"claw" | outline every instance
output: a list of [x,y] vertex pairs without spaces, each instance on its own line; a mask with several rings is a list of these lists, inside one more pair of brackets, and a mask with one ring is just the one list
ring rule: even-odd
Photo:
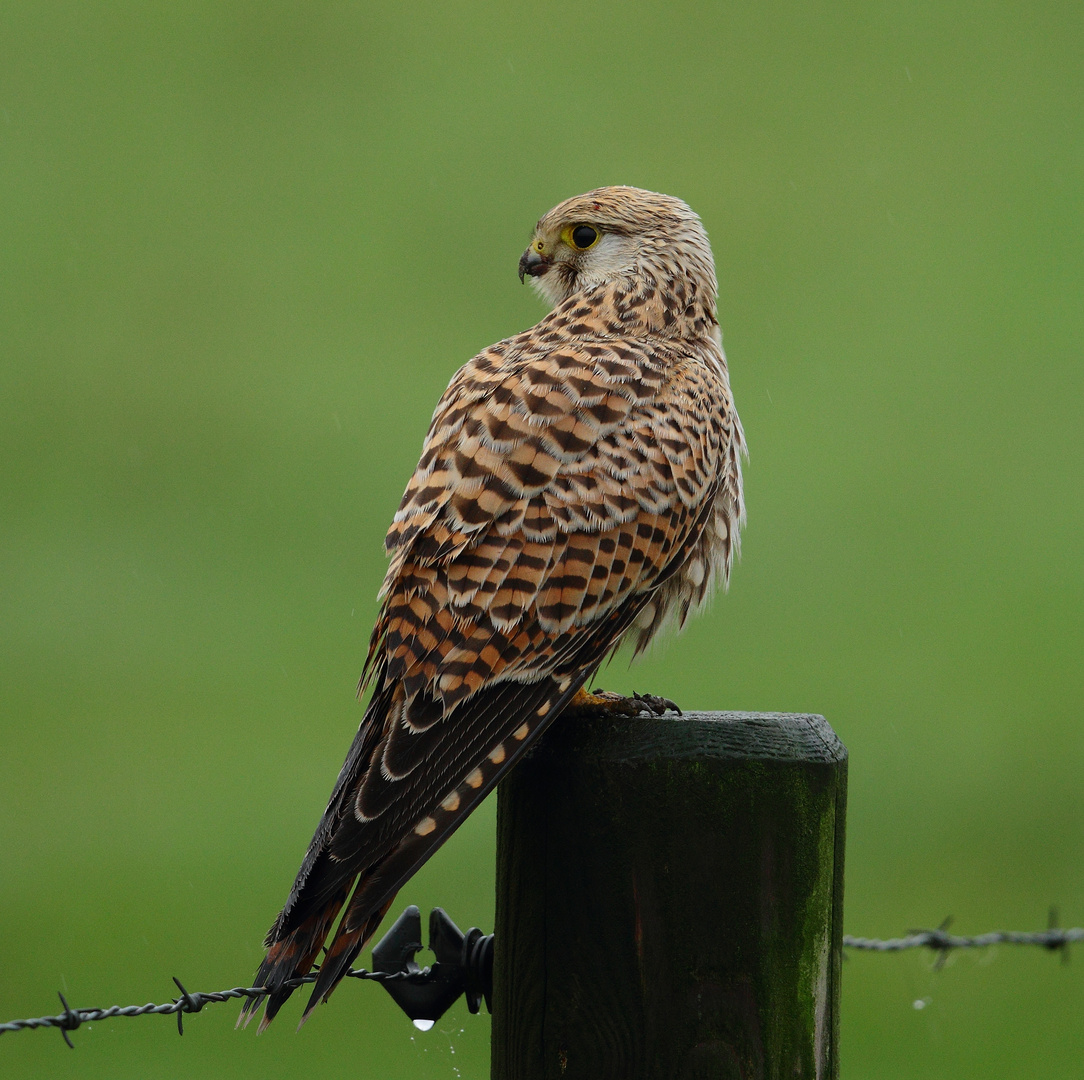
[[644,695],[634,692],[633,700],[640,702],[645,710],[653,716],[663,716],[668,711],[674,711],[678,716],[683,715],[682,711],[676,703],[667,698],[649,694]]

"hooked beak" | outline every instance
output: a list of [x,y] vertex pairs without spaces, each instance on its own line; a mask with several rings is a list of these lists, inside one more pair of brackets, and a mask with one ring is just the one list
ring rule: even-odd
[[518,269],[521,284],[526,276],[539,277],[545,274],[552,264],[551,260],[540,254],[532,246],[527,249],[519,260]]

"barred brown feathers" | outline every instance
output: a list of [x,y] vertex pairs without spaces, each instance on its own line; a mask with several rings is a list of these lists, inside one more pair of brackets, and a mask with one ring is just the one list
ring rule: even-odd
[[[519,268],[554,306],[537,326],[486,349],[458,370],[437,406],[416,468],[386,538],[389,565],[362,683],[373,685],[373,696],[285,907],[269,933],[256,985],[268,986],[264,1027],[291,993],[286,982],[309,971],[329,937],[330,945],[304,1016],[329,994],[372,934],[400,886],[458,826],[627,635],[639,653],[671,617],[680,625],[729,574],[744,516],[740,462],[745,442],[731,395],[716,312],[716,280],[709,243],[697,216],[680,200],[633,188],[611,186],[568,200],[541,218]],[[247,1003],[241,1018],[255,1014],[258,1000]]]

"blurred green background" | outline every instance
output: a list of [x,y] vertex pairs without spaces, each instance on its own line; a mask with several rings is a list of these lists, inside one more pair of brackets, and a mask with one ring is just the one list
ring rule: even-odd
[[[712,613],[634,670],[613,663],[602,685],[664,693],[693,708],[822,711],[852,751],[846,921],[849,932],[885,936],[955,916],[958,931],[1041,927],[1053,902],[1067,925],[1084,923],[1084,67],[1079,3],[499,4],[291,2],[19,3],[0,7],[0,1020],[54,1011],[58,987],[79,1007],[167,999],[174,973],[196,990],[248,981],[362,712],[353,696],[383,570],[381,538],[416,458],[432,407],[454,369],[480,348],[537,320],[543,309],[514,273],[534,220],[560,199],[604,183],[631,183],[683,196],[702,216],[715,245],[732,382],[751,448],[744,558]],[[926,956],[852,956],[844,969],[844,1078],[1071,1076],[1084,1062],[1084,972],[1036,949],[959,956],[937,973]],[[295,1036],[296,1004],[262,1037],[233,1031],[234,1007],[209,1007],[177,1039],[171,1020],[111,1021],[77,1033],[74,1054],[51,1032],[0,1039],[0,1073],[8,1077],[488,1077],[489,1020],[459,1008],[422,1036],[375,987],[348,984]],[[402,903],[443,904],[461,926],[493,926],[492,799],[399,896]]]

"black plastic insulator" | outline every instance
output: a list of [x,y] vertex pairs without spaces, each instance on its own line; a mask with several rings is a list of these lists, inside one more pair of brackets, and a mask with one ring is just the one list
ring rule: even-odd
[[473,1014],[479,1013],[482,1000],[491,1012],[493,949],[493,935],[484,935],[480,929],[472,928],[464,935],[442,908],[434,908],[430,915],[429,946],[435,957],[432,967],[422,968],[415,961],[416,954],[422,949],[420,912],[417,906],[410,905],[373,949],[373,970],[407,976],[381,983],[410,1019],[435,1021],[440,1019],[462,994],[466,994],[468,1009]]

